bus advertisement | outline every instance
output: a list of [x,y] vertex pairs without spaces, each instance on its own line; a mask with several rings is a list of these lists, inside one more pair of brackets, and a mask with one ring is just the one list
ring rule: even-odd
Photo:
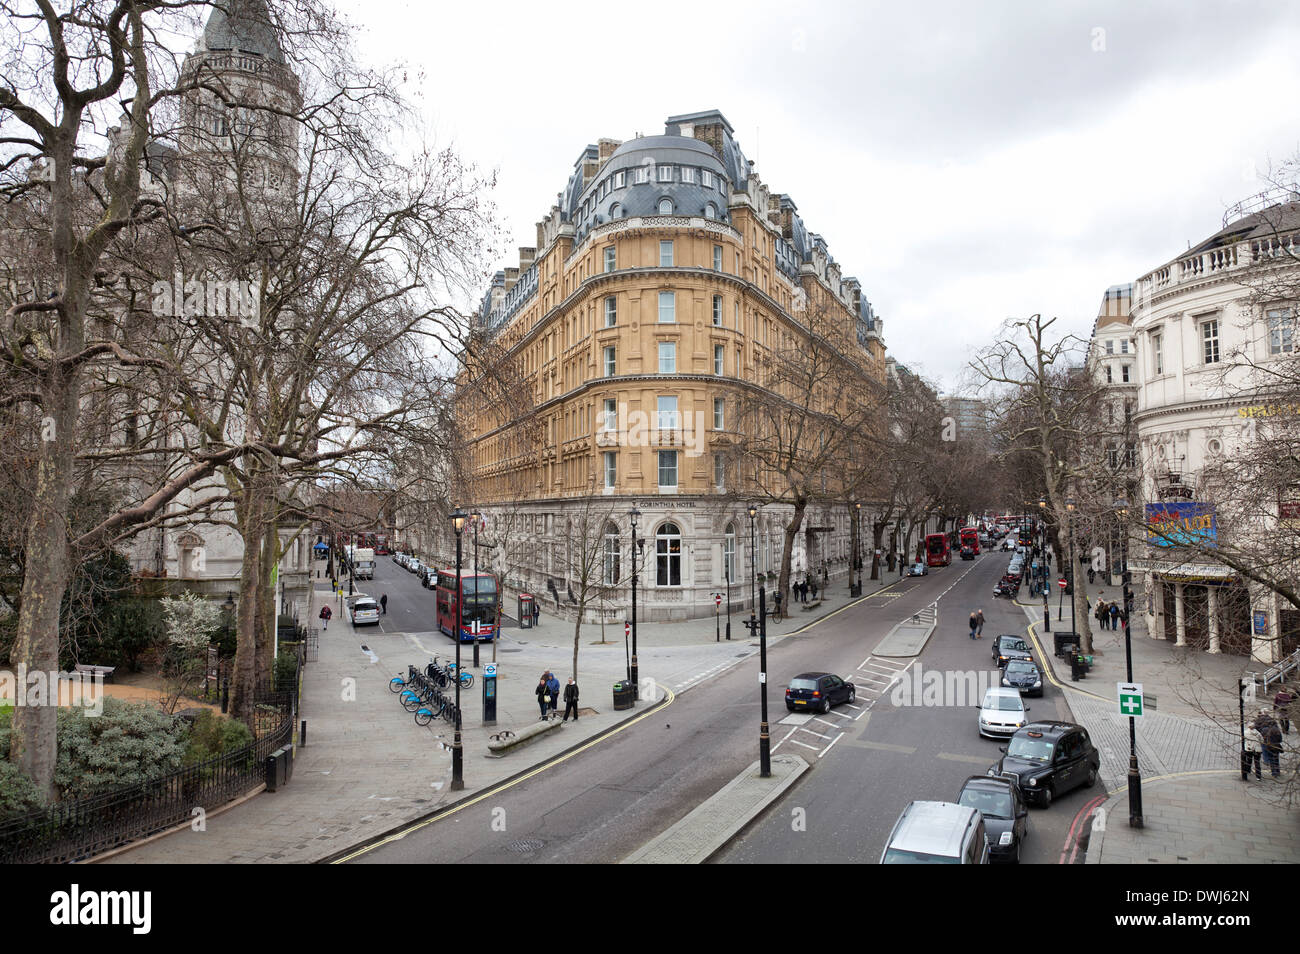
[[457,604],[462,605],[459,638],[461,642],[472,642],[475,638],[475,622],[478,630],[477,639],[490,642],[495,636],[499,617],[500,595],[495,575],[479,573],[476,577],[471,570],[462,570],[458,583],[455,569],[444,569],[437,572],[436,609],[438,628],[446,635],[455,637]]
[[960,529],[960,544],[963,548],[967,546],[971,547],[976,555],[980,555],[979,533],[977,529],[973,527],[968,527]]
[[928,534],[925,539],[927,566],[933,567],[942,566],[947,566],[951,564],[951,546],[947,535],[943,533]]

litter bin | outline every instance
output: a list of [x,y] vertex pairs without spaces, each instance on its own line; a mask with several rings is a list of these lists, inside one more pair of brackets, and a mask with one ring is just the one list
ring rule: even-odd
[[635,685],[629,681],[618,681],[613,684],[613,705],[615,710],[626,710],[634,707],[635,697]]
[[1060,658],[1065,658],[1065,647],[1068,645],[1078,646],[1081,641],[1079,636],[1076,632],[1070,631],[1057,631],[1053,633],[1054,643],[1054,655]]
[[532,628],[533,622],[532,612],[535,601],[534,595],[527,593],[520,593],[518,597],[518,619],[521,628]]

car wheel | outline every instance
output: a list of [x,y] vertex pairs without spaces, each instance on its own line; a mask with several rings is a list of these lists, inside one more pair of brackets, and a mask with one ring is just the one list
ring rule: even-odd
[[1095,784],[1097,780],[1097,770],[1094,766],[1089,766],[1088,773],[1086,777],[1084,785],[1088,788],[1092,788]]
[[1043,789],[1041,797],[1041,804],[1044,809],[1050,808],[1054,797],[1052,786],[1048,785]]
[[831,704],[829,698],[825,698],[822,703],[821,712],[824,714],[828,714],[831,709]]
[[848,696],[848,703],[853,703],[856,697],[855,692],[855,688],[850,688]]

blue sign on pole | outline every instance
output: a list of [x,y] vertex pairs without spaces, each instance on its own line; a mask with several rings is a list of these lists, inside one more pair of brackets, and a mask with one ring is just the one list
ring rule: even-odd
[[1268,635],[1268,613],[1265,611],[1255,611],[1253,614],[1253,629],[1254,635],[1264,636]]
[[1213,505],[1200,502],[1164,502],[1145,505],[1145,514],[1148,544],[1159,547],[1190,546],[1215,547],[1217,542],[1217,523]]

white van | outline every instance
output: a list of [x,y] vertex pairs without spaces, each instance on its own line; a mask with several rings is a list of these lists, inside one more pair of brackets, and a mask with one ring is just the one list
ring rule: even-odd
[[983,817],[978,810],[954,803],[935,801],[913,801],[906,807],[893,828],[881,857],[881,864],[988,864],[988,846]]

